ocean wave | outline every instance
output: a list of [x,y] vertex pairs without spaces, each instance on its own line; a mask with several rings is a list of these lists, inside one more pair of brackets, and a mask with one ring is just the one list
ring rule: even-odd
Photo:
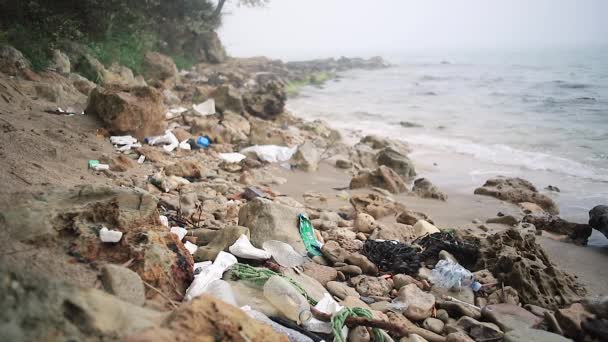
[[592,87],[593,86],[589,84],[570,82],[560,80],[553,81],[553,83],[557,85],[559,88],[570,89],[584,89]]
[[565,158],[544,153],[520,150],[503,144],[481,145],[470,141],[459,139],[441,138],[423,134],[408,136],[407,141],[412,144],[416,144],[434,149],[438,149],[472,156],[477,159],[503,165],[521,167],[529,170],[540,171],[547,171],[559,173],[566,175],[604,182],[608,182],[608,170],[601,169],[597,169],[579,162]]

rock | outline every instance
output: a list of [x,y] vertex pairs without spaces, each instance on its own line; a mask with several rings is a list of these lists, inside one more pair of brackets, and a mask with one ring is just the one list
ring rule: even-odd
[[426,178],[420,178],[414,181],[414,185],[412,191],[417,195],[422,198],[439,199],[437,200],[446,201],[447,199],[447,195],[441,191]]
[[377,219],[393,214],[399,209],[398,205],[382,196],[375,194],[357,194],[351,196],[350,201],[356,212],[361,212],[366,213]]
[[218,35],[215,31],[208,31],[200,32],[195,34],[190,42],[188,42],[186,46],[191,45],[192,50],[201,62],[211,63],[214,64],[223,63],[228,57],[220,39]]
[[178,341],[238,341],[242,342],[249,341],[278,341],[289,342],[287,336],[277,333],[269,326],[250,317],[243,311],[209,295],[202,295],[189,302],[182,305],[178,308],[158,327],[146,330],[128,338],[125,342],[146,342],[159,341],[163,342]]
[[116,172],[125,172],[131,169],[137,165],[136,161],[124,154],[120,154],[111,158],[101,158],[100,160],[104,163],[110,164],[110,170]]
[[481,187],[476,189],[473,193],[480,195],[492,196],[502,200],[517,204],[521,202],[530,202],[538,205],[549,213],[555,215],[559,214],[559,208],[551,198],[538,192],[538,191],[530,182],[520,178],[514,178],[498,177],[487,180],[485,184]]
[[78,74],[72,73],[69,76],[69,80],[71,81],[73,86],[81,93],[86,96],[88,96],[91,92],[97,85],[94,83],[85,78]]
[[567,221],[557,216],[549,215],[527,215],[523,218],[523,222],[533,224],[537,230],[543,230],[559,234],[566,235],[575,243],[581,245],[585,245],[592,232],[592,226],[585,224],[580,224]]
[[347,266],[336,267],[336,270],[339,272],[353,276],[361,275],[363,272],[361,268],[357,266],[353,265],[345,265]]
[[430,317],[435,304],[435,297],[431,294],[429,294],[421,290],[414,284],[410,284],[400,288],[397,300],[408,303],[408,308],[403,312],[404,316],[415,321],[420,321]]
[[393,278],[394,288],[398,290],[404,286],[411,284],[414,284],[421,288],[423,287],[422,283],[419,281],[408,275],[402,274],[397,274],[393,276]]
[[599,205],[592,208],[589,212],[589,226],[601,232],[608,237],[608,206],[604,205]]
[[433,224],[433,220],[427,215],[425,213],[412,211],[408,209],[406,209],[400,213],[396,218],[396,222],[400,223],[413,226],[414,225],[420,220],[424,220],[432,224]]
[[415,238],[416,237],[420,237],[429,234],[439,233],[440,231],[438,228],[428,222],[424,220],[420,220],[413,226]]
[[344,263],[345,259],[349,253],[335,241],[331,240],[328,241],[322,246],[321,251],[324,257],[332,263]]
[[370,236],[370,239],[375,240],[394,240],[402,242],[410,241],[415,238],[414,232],[412,227],[410,226],[397,223],[385,223],[378,226]]
[[192,160],[182,160],[174,164],[165,167],[164,171],[167,176],[175,176],[187,178],[192,179],[198,179],[203,177],[205,171],[203,167],[198,160],[190,159]]
[[60,104],[65,97],[65,93],[61,85],[57,84],[39,83],[35,85],[36,94],[47,101]]
[[403,154],[390,147],[387,147],[382,150],[376,155],[378,165],[384,165],[395,171],[395,172],[406,180],[409,180],[416,176],[416,174],[413,162],[406,156]]
[[102,267],[101,272],[101,280],[106,291],[127,302],[140,306],[144,305],[146,298],[144,285],[138,274],[125,267],[111,264],[107,264]]
[[412,333],[413,334],[409,334],[409,336],[401,338],[399,341],[400,342],[428,342],[427,340],[420,336]]
[[520,202],[522,203],[518,203],[518,205],[523,212],[524,214],[529,215],[529,214],[536,215],[540,215],[545,213],[545,211],[540,206],[535,203],[527,202]]
[[438,334],[442,334],[444,327],[444,322],[436,318],[428,317],[430,318],[425,319],[422,325],[423,328]]
[[512,226],[516,226],[519,222],[520,220],[512,215],[502,215],[504,216],[500,216],[493,218],[487,219],[485,223],[502,224]]
[[527,328],[519,328],[508,332],[504,335],[503,342],[528,342],[532,341],[537,342],[567,342],[571,340],[560,335],[549,332],[542,330]]
[[335,164],[336,167],[342,169],[350,169],[353,167],[353,163],[350,160],[346,159],[336,159]]
[[318,149],[314,145],[312,142],[308,141],[298,147],[298,149],[292,158],[292,164],[297,168],[307,172],[312,172],[318,170],[318,164],[320,160],[321,156]]
[[261,248],[263,243],[268,240],[278,240],[289,244],[297,251],[301,253],[306,253],[305,248],[298,230],[298,222],[297,215],[302,212],[297,209],[273,202],[269,200],[261,198],[255,198],[242,207],[239,212],[239,225],[250,228],[251,241],[256,247]]
[[374,218],[372,216],[365,213],[358,213],[355,219],[354,223],[354,227],[355,231],[365,233],[369,233],[373,232],[376,227],[376,223]]
[[498,289],[492,293],[487,297],[487,304],[498,304],[503,303],[517,305],[520,303],[518,294],[516,290],[510,286],[506,286],[506,287]]
[[350,253],[345,256],[344,261],[350,264],[357,266],[361,269],[364,274],[372,275],[376,275],[378,273],[378,269],[376,265],[369,260],[368,258],[363,255],[356,253]]
[[532,304],[547,308],[554,309],[578,301],[586,292],[583,287],[579,285],[573,277],[563,272],[553,265],[540,245],[536,244],[534,234],[524,234],[513,228],[495,234],[481,241],[479,257],[475,269],[486,269],[492,272],[497,278],[499,282],[503,282],[507,286],[512,286],[518,293],[521,303]]
[[233,113],[240,114],[244,111],[243,101],[242,100],[241,95],[238,90],[228,85],[218,87],[210,93],[209,96],[214,99],[217,112],[223,113],[229,111]]
[[555,317],[561,328],[563,329],[564,335],[578,341],[584,339],[584,333],[581,325],[583,321],[595,318],[593,314],[589,313],[581,303],[573,303],[569,308],[560,309],[555,312]]
[[95,58],[84,52],[79,52],[75,54],[69,51],[65,51],[67,52],[71,62],[71,67],[72,71],[79,74],[83,76],[87,79],[97,84],[102,84],[104,81],[104,77],[107,71],[101,62],[100,62]]
[[458,319],[457,325],[468,333],[470,337],[471,337],[477,341],[496,340],[501,340],[504,334],[499,327],[492,323],[480,322],[470,317],[465,317]]
[[52,55],[48,69],[52,70],[62,75],[66,75],[70,74],[71,70],[71,65],[69,57],[59,50],[55,49],[52,51]]
[[436,315],[437,319],[441,320],[443,323],[447,323],[448,322],[450,318],[448,313],[447,311],[443,309],[439,309],[438,311],[437,309]]
[[147,52],[144,57],[142,68],[142,74],[148,82],[158,81],[163,82],[170,79],[176,79],[178,75],[178,71],[174,61],[169,57],[157,52]]
[[391,282],[383,278],[379,278],[367,276],[365,276],[362,280],[358,282],[356,286],[356,290],[361,296],[368,297],[373,297],[371,296],[380,297],[385,297],[389,294],[393,287]]
[[371,341],[371,336],[366,327],[362,326],[358,326],[353,329],[350,329],[348,333],[348,339],[346,339],[350,342],[367,342]]
[[482,316],[486,319],[498,325],[502,330],[506,332],[517,329],[526,328],[533,328],[539,325],[544,320],[521,307],[511,304],[494,304],[485,306],[482,310]]
[[324,287],[328,282],[336,280],[338,271],[334,268],[317,264],[313,262],[309,262],[302,265],[303,270],[305,274],[315,279],[320,282]]
[[277,76],[271,73],[266,72],[256,74],[255,79],[255,84],[247,88],[243,97],[243,101],[247,112],[257,117],[268,120],[274,118],[280,114],[283,113],[287,96],[285,88],[286,84]]
[[9,45],[0,44],[0,72],[1,72],[9,76],[23,76],[25,72],[30,71],[32,67],[30,62],[20,51]]
[[390,139],[376,135],[366,135],[360,140],[360,144],[363,144],[368,146],[375,150],[387,148],[391,148],[400,153],[405,155],[410,152],[410,148],[406,144],[399,141]]
[[147,85],[143,77],[139,76],[135,77],[132,70],[127,67],[115,63],[111,65],[108,69],[101,69],[102,75],[101,82],[104,87],[109,88],[117,88],[128,89],[138,87],[146,87]]
[[436,342],[441,342],[445,341],[444,337],[428,330],[419,327],[401,314],[402,313],[392,312],[390,311],[385,314],[388,316],[390,322],[402,326],[408,330],[410,334],[416,334],[420,336],[429,341]]
[[96,289],[85,289],[52,279],[46,278],[28,270],[0,262],[0,307],[4,308],[0,314],[0,328],[2,339],[8,341],[37,341],[62,339],[75,341],[96,340],[111,340],[122,339],[129,335],[157,325],[162,321],[164,314],[137,306],[121,300],[117,297]]
[[348,286],[344,283],[333,281],[328,281],[325,286],[330,293],[331,294],[341,299],[345,299],[348,296],[359,298],[360,296],[358,292],[355,289]]
[[130,134],[142,140],[146,137],[160,135],[163,133],[165,124],[164,118],[165,110],[162,99],[162,95],[155,89],[150,87],[138,87],[125,91],[96,88],[91,93],[86,111],[87,114],[96,115],[103,121],[107,129],[113,134],[119,135]]
[[249,229],[241,226],[228,226],[215,232],[209,243],[205,246],[200,246],[194,254],[193,257],[196,262],[209,261],[214,261],[220,251],[228,252],[228,247],[235,243],[238,238],[242,235],[246,235],[249,239]]
[[360,299],[359,295],[357,293],[357,296],[347,296],[342,300],[340,301],[340,305],[351,308],[359,307],[369,309],[371,309],[371,307]]
[[461,301],[472,305],[474,304],[475,296],[473,290],[469,287],[455,288],[447,289],[436,286],[431,287],[431,293],[435,296],[437,301],[441,301],[444,296],[449,296]]
[[497,280],[489,270],[485,269],[484,270],[480,270],[473,273],[475,280],[481,283],[482,284],[495,284],[498,282]]
[[388,167],[382,165],[372,172],[363,169],[359,174],[351,179],[350,186],[351,189],[357,189],[367,187],[377,187],[388,190],[392,193],[397,194],[407,191],[407,187],[405,183],[395,171]]
[[448,334],[445,339],[445,342],[474,342],[474,340],[469,337],[466,333],[460,332],[455,332]]
[[452,301],[441,301],[437,300],[437,307],[446,311],[449,315],[451,317],[459,318],[463,316],[471,317],[477,319],[481,319],[481,310],[465,304]]

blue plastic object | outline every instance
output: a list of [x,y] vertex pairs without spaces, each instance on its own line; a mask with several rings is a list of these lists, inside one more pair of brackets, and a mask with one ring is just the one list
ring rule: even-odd
[[202,147],[209,147],[211,143],[210,139],[208,137],[204,136],[199,136],[196,140],[197,145],[201,146]]

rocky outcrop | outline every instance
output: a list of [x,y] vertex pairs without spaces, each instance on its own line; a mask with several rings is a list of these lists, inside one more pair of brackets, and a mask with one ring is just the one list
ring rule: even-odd
[[580,224],[567,221],[557,216],[549,215],[527,215],[523,218],[523,222],[530,223],[538,230],[543,230],[563,235],[567,235],[574,243],[581,245],[585,245],[592,232],[591,226],[584,224]]
[[301,213],[299,209],[287,206],[262,198],[255,198],[242,207],[239,213],[239,226],[248,227],[250,231],[251,241],[256,247],[261,248],[264,242],[270,240],[278,240],[290,244],[296,251],[304,253],[305,249],[298,228],[298,220],[297,215]]
[[517,290],[521,301],[525,304],[532,304],[547,308],[554,309],[577,301],[586,294],[584,288],[570,275],[565,273],[552,264],[542,247],[535,242],[534,234],[523,234],[514,228],[496,234],[481,242],[480,255],[475,269],[488,269],[496,276],[499,281]]
[[350,186],[351,189],[355,189],[369,187],[377,187],[388,190],[392,193],[397,194],[407,191],[407,186],[401,177],[391,168],[382,165],[372,172],[367,170],[363,170],[356,176],[351,179]]
[[168,80],[175,79],[178,75],[178,71],[174,61],[169,57],[157,52],[148,52],[144,57],[142,68],[143,68],[142,72],[147,82],[160,82],[162,83]]
[[130,134],[142,140],[146,137],[163,134],[165,123],[164,118],[165,110],[161,93],[155,89],[150,87],[137,87],[129,90],[105,89],[97,88],[91,93],[86,111],[87,114],[96,115],[101,119],[108,130],[115,135],[119,135]]
[[285,83],[275,75],[271,73],[258,73],[255,77],[255,82],[246,91],[243,96],[243,102],[248,113],[263,119],[271,119],[282,113],[283,113],[287,96],[285,88]]
[[599,205],[589,210],[589,226],[601,232],[608,237],[608,206],[604,205]]
[[9,45],[0,45],[0,72],[1,72],[9,76],[19,76],[21,77],[28,73],[31,73],[31,63],[20,51]]
[[312,172],[317,170],[321,157],[321,153],[315,146],[312,142],[308,141],[298,147],[298,149],[292,158],[292,165],[301,170],[308,172]]
[[379,152],[376,157],[378,165],[384,165],[394,170],[398,174],[406,180],[409,180],[416,176],[416,174],[413,162],[405,155],[390,147],[387,147]]
[[366,213],[377,219],[393,214],[403,209],[400,204],[390,201],[381,195],[373,194],[367,194],[365,195],[353,195],[350,200],[351,203],[357,213]]
[[435,199],[443,201],[447,201],[447,195],[441,191],[426,178],[420,178],[414,181],[414,185],[412,191],[417,195],[422,198],[426,198]]
[[523,202],[529,202],[537,204],[550,214],[556,215],[559,214],[559,209],[556,203],[549,197],[543,194],[539,193],[535,186],[528,181],[520,178],[514,178],[498,177],[487,180],[485,184],[482,187],[475,189],[474,194],[490,196],[506,201],[517,204]]

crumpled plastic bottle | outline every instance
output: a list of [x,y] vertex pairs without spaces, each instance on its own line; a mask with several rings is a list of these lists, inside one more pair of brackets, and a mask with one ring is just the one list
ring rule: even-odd
[[267,300],[274,306],[287,318],[298,323],[309,321],[312,317],[312,314],[310,310],[310,305],[305,297],[297,291],[295,287],[287,280],[279,276],[276,275],[271,277],[264,285],[263,292]]
[[282,266],[288,268],[302,265],[305,261],[305,258],[301,255],[290,245],[281,241],[275,240],[270,240],[263,243],[263,249],[270,253],[277,263]]
[[459,264],[451,260],[440,260],[435,266],[428,279],[435,285],[439,287],[449,289],[463,287],[469,287],[473,289],[473,291],[477,291],[481,288],[481,284],[474,280],[473,274]]

